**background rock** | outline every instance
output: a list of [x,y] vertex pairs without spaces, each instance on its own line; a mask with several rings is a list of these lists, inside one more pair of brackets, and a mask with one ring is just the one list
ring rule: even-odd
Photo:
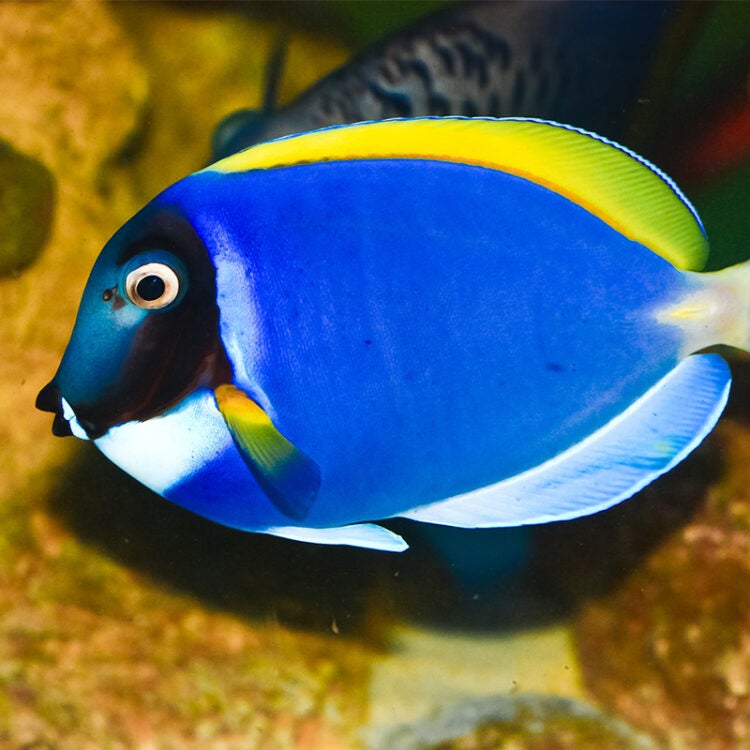
[[628,574],[611,595],[594,600],[582,610],[577,627],[577,637],[585,683],[597,700],[634,724],[659,736],[673,749],[729,750],[750,747],[750,527],[750,492],[746,475],[750,459],[750,372],[746,364],[735,363],[736,384],[727,415],[710,441],[721,451],[723,470],[714,483],[704,489],[703,502],[688,523],[676,531]]

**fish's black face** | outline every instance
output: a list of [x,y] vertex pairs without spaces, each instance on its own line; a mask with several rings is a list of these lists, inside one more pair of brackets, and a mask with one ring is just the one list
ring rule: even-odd
[[39,409],[54,413],[53,433],[60,436],[74,434],[79,427],[92,440],[102,436],[114,425],[132,420],[145,421],[172,408],[199,385],[211,387],[231,381],[231,371],[219,334],[219,314],[216,302],[215,271],[208,252],[189,221],[174,209],[149,206],[127,223],[106,245],[95,265],[85,289],[75,326],[59,369],[53,380],[40,391],[36,404]]

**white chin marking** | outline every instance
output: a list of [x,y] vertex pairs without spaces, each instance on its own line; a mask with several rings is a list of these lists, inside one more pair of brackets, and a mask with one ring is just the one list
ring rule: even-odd
[[73,435],[78,438],[85,440],[89,440],[88,435],[79,423],[72,408],[66,400],[62,398],[63,417],[67,420]]
[[216,406],[212,391],[200,388],[171,411],[143,422],[133,421],[114,426],[103,436],[94,441],[97,446],[111,461],[152,490],[163,495],[167,489],[205,465],[232,446],[232,439],[223,419]]

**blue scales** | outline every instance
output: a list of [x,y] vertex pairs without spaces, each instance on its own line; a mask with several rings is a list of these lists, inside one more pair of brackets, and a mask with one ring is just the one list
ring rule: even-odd
[[186,178],[161,194],[112,238],[93,269],[70,345],[55,379],[40,394],[38,406],[56,413],[54,432],[90,438],[116,463],[165,498],[222,524],[299,539],[398,550],[406,543],[372,521],[398,516],[464,527],[508,526],[576,517],[605,508],[629,496],[685,457],[713,427],[725,404],[731,375],[718,354],[693,354],[712,343],[746,347],[748,269],[743,265],[715,274],[697,274],[708,248],[694,209],[669,179],[633,153],[583,131],[538,121],[445,118],[391,121],[333,128],[262,144]]

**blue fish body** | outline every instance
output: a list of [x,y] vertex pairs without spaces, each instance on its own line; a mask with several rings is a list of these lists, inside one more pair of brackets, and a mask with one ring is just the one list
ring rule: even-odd
[[[315,525],[338,525],[361,520],[361,510],[350,498],[368,496],[368,514],[381,519],[402,511],[404,500],[421,506],[522,472],[568,448],[616,415],[622,403],[632,401],[676,365],[679,337],[638,314],[655,296],[680,282],[673,266],[645,248],[639,248],[578,206],[520,178],[472,166],[441,164],[432,167],[428,183],[418,166],[408,160],[315,165],[299,171],[300,181],[282,171],[252,172],[229,177],[204,172],[163,197],[187,210],[204,242],[212,234],[214,218],[229,200],[222,221],[222,245],[214,248],[214,264],[241,267],[253,294],[232,300],[233,276],[225,292],[218,276],[223,335],[238,386],[260,403],[273,405],[275,425],[322,466],[325,482],[307,521]],[[232,449],[220,461],[165,492],[182,504],[197,496],[203,515],[227,497],[232,524],[252,528],[284,522],[269,503],[235,502],[253,490]],[[244,479],[229,494],[216,478],[226,474]],[[609,403],[589,415],[580,414],[582,405],[603,398]],[[305,230],[295,239],[288,238],[289,216]],[[400,192],[417,197],[395,210],[393,196]],[[252,320],[252,340],[237,339]],[[517,335],[536,320],[534,337]],[[576,242],[571,244],[567,227],[576,226]],[[552,259],[564,254],[567,260],[563,269]],[[513,198],[494,207],[497,194]],[[518,205],[525,205],[524,220],[518,221]],[[262,222],[247,221],[247,215],[263,216]],[[493,250],[501,236],[504,252]],[[251,258],[243,249],[259,248]],[[520,428],[528,438],[516,440]]]
[[[727,367],[717,355],[686,356],[723,332],[688,324],[693,296],[704,294],[700,274],[686,272],[612,220],[541,179],[454,158],[413,158],[407,150],[370,156],[341,156],[335,139],[382,133],[385,140],[398,122],[335,129],[330,159],[303,153],[300,162],[253,168],[228,162],[187,177],[156,198],[108,243],[94,267],[68,351],[53,384],[40,395],[40,406],[55,411],[60,435],[66,424],[155,491],[183,507],[225,525],[299,538],[400,550],[401,539],[368,521],[399,516],[460,526],[501,526],[568,518],[599,510],[627,496],[683,458],[712,427],[723,407],[729,383]],[[140,309],[129,286],[139,268],[156,268],[170,266],[181,287],[163,309]],[[667,198],[700,244],[703,233],[687,202],[666,182]],[[430,132],[457,124],[468,139],[487,121],[412,121]],[[544,137],[564,130],[545,123],[521,123]],[[147,274],[142,291],[147,303],[162,287]],[[295,150],[296,139],[276,142]]]

